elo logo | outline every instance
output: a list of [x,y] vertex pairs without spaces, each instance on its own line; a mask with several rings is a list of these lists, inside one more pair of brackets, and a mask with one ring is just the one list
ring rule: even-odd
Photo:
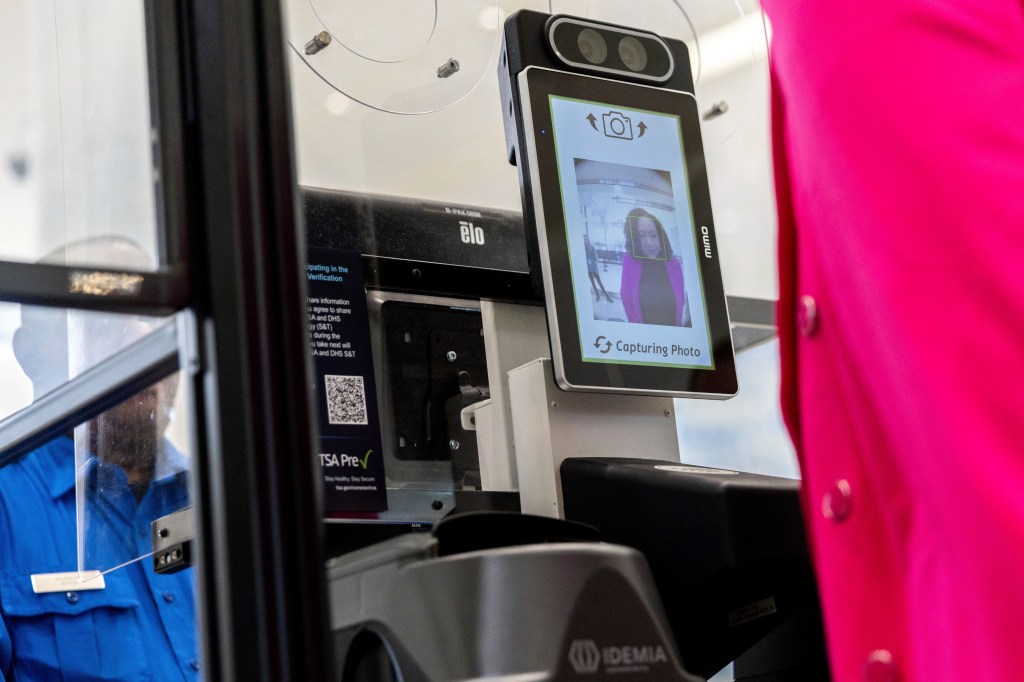
[[598,670],[601,660],[601,653],[596,643],[592,640],[574,640],[571,644],[568,653],[568,658],[573,670],[577,673],[594,673]]
[[484,231],[480,226],[474,226],[470,221],[459,221],[461,241],[466,244],[483,245],[485,241]]

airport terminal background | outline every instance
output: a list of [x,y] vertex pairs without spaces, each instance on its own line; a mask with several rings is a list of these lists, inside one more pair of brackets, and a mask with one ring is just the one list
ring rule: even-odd
[[[456,19],[483,47],[466,48],[478,59],[479,80],[445,103],[404,101],[393,107],[378,81],[328,82],[334,74],[313,72],[296,48],[305,2],[286,0],[281,6],[292,22],[286,26],[297,185],[520,212],[520,193],[515,171],[502,154],[504,144],[495,70],[501,21],[518,8],[579,14],[654,30],[691,42],[700,34],[698,98],[702,105],[728,100],[729,113],[704,123],[708,168],[727,295],[771,301],[777,297],[775,265],[775,217],[770,176],[765,53],[751,35],[764,37],[764,20],[754,0],[720,3],[655,0],[633,3],[594,0],[473,2]],[[155,177],[144,17],[141,3],[91,2],[87,6],[66,2],[42,3],[16,0],[0,4],[0,64],[19,66],[0,69],[0,258],[30,264],[44,258],[61,263],[63,245],[113,235],[126,238],[150,256],[153,270],[160,269],[158,203],[152,192]],[[675,400],[675,415],[681,458],[688,463],[797,479],[797,464],[778,410],[778,347],[771,339],[737,353],[740,394],[728,402]],[[431,10],[418,7],[410,12],[402,1],[377,1],[325,8],[323,18],[369,62],[401,70],[402,62],[416,59],[415,48],[430,41]],[[21,305],[0,302],[0,424],[32,403],[32,385],[15,358],[11,340],[22,319]],[[187,459],[193,454],[188,390],[179,390],[167,438]],[[67,312],[72,331],[92,313]],[[69,379],[87,367],[75,361]],[[119,266],[99,259],[93,266]],[[115,339],[117,347],[136,339]]]

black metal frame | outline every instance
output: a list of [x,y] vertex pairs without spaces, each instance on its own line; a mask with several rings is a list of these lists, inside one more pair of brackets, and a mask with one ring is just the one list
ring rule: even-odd
[[291,113],[280,2],[276,0],[189,1],[184,37],[190,38],[186,75],[195,117],[188,139],[193,237],[191,249],[200,353],[205,363],[197,380],[197,416],[206,441],[199,444],[197,480],[200,504],[199,555],[207,677],[226,680],[325,680],[331,678],[323,552],[322,508],[310,407],[311,375],[303,271],[306,244],[298,222],[293,167]]
[[[0,300],[30,305],[65,307],[88,310],[153,315],[167,315],[183,308],[188,304],[190,291],[187,267],[182,262],[158,272],[143,272],[119,270],[108,268],[78,267],[49,264],[0,261]],[[114,285],[107,289],[84,287],[81,283],[91,277],[104,277],[109,275]]]

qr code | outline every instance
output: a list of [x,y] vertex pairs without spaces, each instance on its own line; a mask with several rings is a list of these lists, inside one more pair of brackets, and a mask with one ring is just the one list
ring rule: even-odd
[[364,380],[362,376],[325,375],[326,395],[328,411],[328,423],[334,425],[368,424]]

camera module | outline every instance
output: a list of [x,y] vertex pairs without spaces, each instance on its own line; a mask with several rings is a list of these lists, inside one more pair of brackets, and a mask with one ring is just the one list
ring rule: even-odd
[[672,75],[674,68],[674,60],[668,45],[656,34],[620,26],[562,15],[554,15],[548,21],[545,29],[550,49],[559,60],[571,68],[592,72],[607,76],[658,83],[666,82]]
[[633,36],[625,36],[620,41],[618,47],[618,53],[624,65],[632,71],[641,71],[647,66],[648,60],[647,50],[637,38]]
[[608,53],[607,43],[600,33],[591,28],[584,28],[578,35],[577,41],[580,52],[585,59],[594,64],[601,64],[607,59]]

